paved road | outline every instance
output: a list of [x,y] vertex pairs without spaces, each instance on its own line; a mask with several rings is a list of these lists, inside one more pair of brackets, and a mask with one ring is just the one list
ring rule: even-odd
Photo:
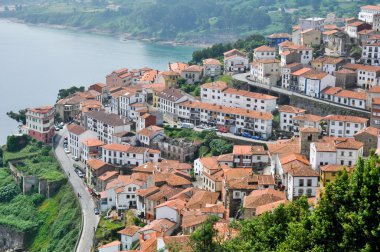
[[68,134],[65,126],[55,137],[54,146],[56,155],[58,159],[66,173],[66,175],[70,173],[69,180],[73,187],[76,195],[79,193],[81,196],[80,201],[80,205],[82,210],[83,218],[83,231],[77,248],[77,252],[90,252],[93,244],[94,230],[97,227],[100,217],[94,214],[95,203],[92,197],[89,193],[82,179],[78,177],[74,171],[73,164],[77,162],[74,162],[64,151],[63,145],[64,137]]
[[[275,142],[273,141],[269,141],[257,140],[240,136],[237,136],[231,133],[222,133],[218,131],[216,131],[217,135],[220,136],[232,139],[235,139],[250,142],[254,143],[258,143],[265,144]],[[200,132],[204,130],[205,129],[199,129],[201,128],[194,127],[193,130],[196,131]]]
[[340,108],[364,113],[370,114],[370,111],[364,110],[342,105],[337,103],[334,103],[320,99],[308,96],[302,94],[278,87],[252,81],[248,79],[247,78],[248,73],[243,73],[241,74],[237,74],[232,76],[232,79],[233,78],[240,81],[247,82],[249,85],[273,91],[279,93],[291,96],[292,95],[304,98],[310,100],[326,104]]

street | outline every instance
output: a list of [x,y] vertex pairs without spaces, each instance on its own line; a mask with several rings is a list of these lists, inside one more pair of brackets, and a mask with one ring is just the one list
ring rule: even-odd
[[93,244],[94,235],[94,231],[97,227],[98,223],[100,219],[99,215],[94,214],[95,203],[92,197],[89,193],[83,181],[75,172],[73,166],[74,163],[80,164],[72,160],[64,151],[63,144],[64,136],[67,136],[67,130],[65,125],[64,129],[60,130],[55,136],[54,141],[54,150],[58,160],[63,168],[73,188],[75,195],[81,194],[81,196],[79,199],[83,217],[83,227],[81,236],[77,248],[76,252],[86,252],[91,251]]

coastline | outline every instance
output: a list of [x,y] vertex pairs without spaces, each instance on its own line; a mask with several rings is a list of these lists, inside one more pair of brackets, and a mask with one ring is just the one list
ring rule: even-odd
[[200,48],[206,48],[212,46],[213,44],[200,43],[190,42],[180,42],[173,40],[165,40],[154,38],[146,38],[136,37],[129,33],[116,33],[105,30],[93,29],[85,29],[80,27],[76,27],[64,25],[59,25],[43,23],[35,23],[25,22],[24,20],[16,18],[1,18],[0,16],[0,20],[9,21],[7,22],[26,24],[24,25],[60,30],[65,30],[84,33],[105,36],[112,37],[121,41],[133,40],[140,41],[148,43],[154,43],[163,45],[178,46],[190,46]]

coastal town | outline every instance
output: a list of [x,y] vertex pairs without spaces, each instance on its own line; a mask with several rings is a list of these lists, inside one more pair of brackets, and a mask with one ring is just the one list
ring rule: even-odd
[[[85,197],[88,202],[81,201],[84,214],[80,240],[87,240],[81,251],[117,252],[122,251],[179,251],[172,248],[180,246],[180,251],[191,251],[190,236],[212,216],[218,219],[214,224],[218,239],[224,241],[232,238],[240,232],[229,224],[233,221],[257,217],[304,196],[312,209],[318,203],[319,197],[328,183],[333,182],[340,171],[352,172],[361,158],[365,159],[373,152],[380,153],[380,6],[369,5],[361,7],[357,17],[343,19],[330,14],[325,17],[313,17],[302,19],[292,29],[292,34],[278,33],[267,36],[266,43],[250,52],[234,49],[223,53],[223,59],[208,58],[198,65],[181,62],[168,62],[168,67],[163,71],[147,67],[138,69],[119,68],[105,75],[105,79],[98,83],[89,84],[86,90],[73,93],[59,100],[54,104],[27,109],[25,124],[20,127],[20,133],[52,146],[55,154],[79,199]],[[199,93],[183,91],[183,85],[198,87]],[[17,180],[25,189],[30,181]],[[17,167],[10,161],[12,172],[17,175]],[[230,82],[240,82],[240,88]],[[116,223],[117,227],[111,230],[107,229]]]

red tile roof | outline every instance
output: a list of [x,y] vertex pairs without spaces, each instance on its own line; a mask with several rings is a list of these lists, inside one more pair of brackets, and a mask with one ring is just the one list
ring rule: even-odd
[[331,121],[342,121],[346,122],[361,123],[367,123],[368,119],[366,118],[358,117],[354,116],[336,115],[329,115],[325,117],[324,120]]

